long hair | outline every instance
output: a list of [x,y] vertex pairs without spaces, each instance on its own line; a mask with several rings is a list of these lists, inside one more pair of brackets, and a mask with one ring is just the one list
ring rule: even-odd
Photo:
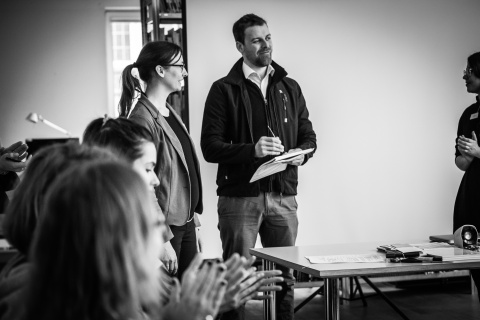
[[139,80],[132,75],[132,69],[136,67],[139,73],[140,79],[145,82],[148,86],[155,72],[155,67],[158,65],[163,66],[172,63],[174,58],[179,54],[182,54],[182,50],[178,45],[164,41],[154,41],[146,44],[142,49],[135,63],[129,65],[122,71],[122,92],[119,103],[119,115],[122,117],[127,117],[131,108],[133,99],[136,97],[136,92],[142,93],[142,91]]
[[40,210],[43,203],[46,192],[58,175],[71,166],[77,163],[89,160],[100,159],[113,159],[114,155],[106,150],[79,145],[77,142],[69,142],[64,144],[58,144],[46,147],[32,158],[24,174],[20,184],[16,189],[12,200],[9,204],[7,208],[3,226],[5,237],[11,244],[23,254],[27,254],[36,228]]
[[138,318],[142,306],[147,307],[150,311],[158,309],[159,296],[158,277],[152,264],[152,257],[148,253],[148,241],[151,237],[156,220],[152,204],[149,200],[147,186],[139,176],[127,164],[111,161],[100,161],[78,164],[62,174],[48,192],[38,233],[35,238],[30,257],[32,268],[30,285],[27,289],[26,319],[101,320]]
[[472,71],[476,77],[480,78],[480,52],[476,52],[468,57],[467,60],[468,64],[472,70]]
[[110,119],[99,118],[92,121],[87,127],[84,132],[83,139],[83,143],[89,145],[93,145],[110,149],[114,153],[130,162],[134,161],[142,156],[142,145],[146,142],[153,142],[153,139],[149,131],[145,128],[129,119],[124,118]]

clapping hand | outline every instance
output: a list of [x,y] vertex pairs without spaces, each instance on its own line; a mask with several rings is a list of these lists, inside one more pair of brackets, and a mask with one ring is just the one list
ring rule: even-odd
[[275,291],[281,291],[281,286],[271,285],[285,280],[280,276],[282,272],[280,270],[262,271],[256,271],[256,268],[250,266],[255,261],[255,257],[248,259],[241,257],[237,254],[233,254],[225,263],[228,269],[228,274],[226,278],[228,281],[227,289],[219,312],[223,312],[238,308],[249,300],[254,299],[261,299],[269,296],[258,296],[258,292]]
[[227,281],[225,279],[226,271],[227,267],[223,264],[209,262],[202,264],[201,254],[197,254],[183,275],[181,285],[176,278],[173,278],[173,282],[170,288],[170,294],[169,301],[162,309],[162,314],[165,319],[197,320],[214,319],[218,312],[226,290]]
[[23,171],[27,166],[30,157],[25,161],[23,161],[28,155],[26,151],[28,149],[27,145],[19,141],[6,148],[0,148],[0,171],[4,171],[19,172]]

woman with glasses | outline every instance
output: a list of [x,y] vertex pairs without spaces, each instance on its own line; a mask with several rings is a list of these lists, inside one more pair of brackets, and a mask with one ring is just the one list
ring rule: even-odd
[[[480,148],[478,142],[480,135],[480,119],[479,115],[480,109],[480,51],[468,56],[466,69],[463,78],[465,81],[467,92],[476,94],[476,102],[465,109],[459,121],[456,144],[456,155],[455,162],[458,168],[465,172],[460,185],[455,203],[454,212],[454,231],[463,225],[468,224],[473,225],[480,231]],[[480,288],[480,270],[472,270],[471,273],[477,288]]]
[[[142,49],[135,63],[126,67],[122,74],[122,93],[119,106],[120,117],[127,117],[145,127],[151,135],[157,151],[157,158],[155,170],[160,182],[156,190],[157,199],[174,237],[166,245],[171,245],[177,255],[171,260],[178,259],[178,275],[179,279],[197,252],[197,240],[195,230],[195,213],[201,214],[203,210],[201,181],[198,160],[192,140],[180,117],[166,101],[170,94],[181,90],[187,73],[183,60],[182,51],[180,47],[172,43],[160,41],[154,41],[146,44]],[[131,74],[134,69],[138,70],[140,80],[144,82],[147,90],[143,91],[139,80]],[[177,271],[176,264],[170,263],[169,272],[174,275]],[[133,100],[138,97],[138,101],[132,109]]]

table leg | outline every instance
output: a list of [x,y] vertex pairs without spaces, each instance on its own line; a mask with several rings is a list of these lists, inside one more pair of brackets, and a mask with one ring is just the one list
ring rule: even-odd
[[324,288],[325,310],[325,320],[340,320],[339,305],[338,282],[338,279],[334,278],[325,278],[324,281]]
[[[275,306],[276,292],[274,291],[268,291],[263,294],[268,295],[272,296],[271,297],[264,300],[264,319],[267,320],[276,320],[276,310]],[[275,269],[275,263],[267,260],[263,259],[263,269],[266,271]],[[273,284],[270,285],[273,286]]]

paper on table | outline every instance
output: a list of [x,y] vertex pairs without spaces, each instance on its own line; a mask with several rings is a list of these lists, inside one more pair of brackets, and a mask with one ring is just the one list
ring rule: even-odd
[[0,251],[3,250],[10,250],[14,248],[10,245],[10,243],[5,239],[0,239]]
[[480,252],[459,248],[444,242],[432,242],[430,243],[424,243],[412,244],[412,245],[423,249],[423,253],[428,254],[434,255],[442,257],[443,261],[469,261],[473,260],[476,261],[480,261]]
[[419,248],[423,250],[428,249],[449,248],[453,248],[451,247],[453,246],[445,242],[427,242],[429,243],[424,243],[410,244],[413,246]]
[[281,155],[276,157],[269,161],[264,163],[259,167],[251,178],[250,183],[258,180],[281,171],[285,170],[287,166],[286,162],[290,161],[293,158],[299,155],[303,154],[307,154],[313,151],[315,149],[311,148]]
[[376,263],[380,262],[385,263],[385,255],[377,254],[359,254],[355,255],[340,255],[318,256],[305,256],[312,264],[319,264],[340,263]]

